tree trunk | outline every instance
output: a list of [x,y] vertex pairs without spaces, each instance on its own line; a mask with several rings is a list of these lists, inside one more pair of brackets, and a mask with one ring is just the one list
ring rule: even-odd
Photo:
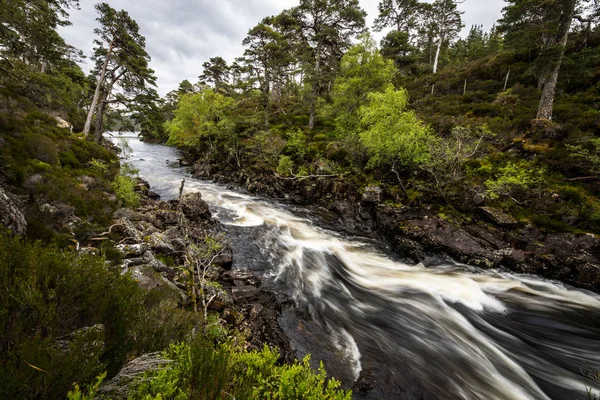
[[544,80],[544,84],[536,119],[552,120],[553,109],[553,105],[555,97],[558,78],[568,39],[568,36],[574,14],[576,2],[575,0],[569,0],[561,17],[557,33],[557,38],[559,38],[558,47],[556,51],[555,59],[548,69],[548,73]]
[[95,135],[94,135],[96,144],[97,143],[101,143],[103,131],[103,117],[106,107],[106,102],[103,95],[100,103],[98,107],[98,111],[96,114],[96,118]]
[[314,129],[316,116],[316,104],[318,96],[319,90],[320,71],[321,55],[321,43],[318,43],[317,46],[316,53],[315,70],[314,74],[315,74],[313,83],[312,88],[312,92],[310,108],[309,128],[310,130]]
[[109,45],[108,51],[101,72],[90,108],[88,112],[88,115],[85,123],[83,132],[85,135],[89,135],[91,128],[92,121],[93,115],[98,105],[98,101],[100,96],[101,89],[104,84],[106,73],[112,54],[114,44],[112,41]]
[[433,73],[435,74],[437,73],[439,58],[440,55],[443,38],[441,36],[440,38],[437,45],[436,51],[433,68]]
[[264,120],[265,130],[268,131],[270,126],[269,119],[269,111],[270,89],[270,77],[268,72],[265,67],[265,80],[263,92],[264,100],[263,98],[264,116]]

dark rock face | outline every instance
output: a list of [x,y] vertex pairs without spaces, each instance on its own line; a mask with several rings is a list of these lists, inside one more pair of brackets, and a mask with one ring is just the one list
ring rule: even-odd
[[206,220],[210,219],[211,215],[207,204],[202,198],[201,193],[196,192],[184,195],[180,198],[179,205],[181,211],[182,211],[186,218],[193,222],[197,222],[201,220]]
[[14,200],[13,197],[0,186],[0,223],[8,228],[16,235],[25,235],[27,228],[27,224],[24,215]]
[[197,176],[220,183],[233,184],[246,188],[249,192],[286,200],[296,205],[308,205],[327,210],[337,218],[336,226],[352,233],[374,231],[389,243],[398,255],[419,262],[432,255],[486,268],[506,268],[519,273],[530,273],[600,292],[600,239],[586,235],[544,233],[531,226],[521,227],[514,218],[500,210],[484,206],[485,194],[480,188],[472,188],[452,201],[459,210],[472,214],[473,221],[468,223],[452,223],[438,218],[436,214],[426,209],[404,207],[400,210],[382,205],[385,200],[399,201],[386,191],[385,186],[365,188],[361,194],[357,187],[340,178],[312,178],[300,180],[282,178],[269,173],[249,171],[218,171],[206,161],[195,163],[194,168]]

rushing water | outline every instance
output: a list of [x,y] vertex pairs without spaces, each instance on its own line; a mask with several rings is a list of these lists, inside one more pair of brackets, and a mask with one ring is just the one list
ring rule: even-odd
[[264,282],[293,299],[293,306],[279,319],[298,355],[313,354],[313,361],[323,360],[327,369],[350,386],[364,370],[375,378],[374,389],[365,397],[372,399],[587,399],[589,387],[597,393],[598,386],[589,379],[587,371],[600,371],[600,296],[536,277],[482,270],[462,265],[410,265],[393,260],[368,240],[351,238],[327,229],[309,212],[240,193],[212,183],[191,178],[187,170],[177,166],[178,152],[165,146],[144,144],[135,138],[127,138],[132,151],[130,162],[164,199],[177,197],[182,179],[186,178],[185,191],[200,191],[218,219],[227,226],[234,250],[236,268],[249,268],[262,273]]

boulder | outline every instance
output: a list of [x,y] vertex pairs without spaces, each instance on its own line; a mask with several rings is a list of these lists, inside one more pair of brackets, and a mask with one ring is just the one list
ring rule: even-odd
[[370,187],[366,187],[364,191],[362,196],[362,200],[363,202],[379,204],[382,200],[382,191],[381,187],[377,186],[368,186]]
[[108,398],[123,399],[127,398],[130,387],[133,382],[147,372],[163,369],[173,361],[165,359],[161,352],[146,354],[127,363],[115,377],[101,386],[99,392],[102,398]]
[[27,224],[23,214],[10,194],[7,192],[0,186],[0,222],[12,231],[16,235],[25,235],[27,228]]
[[479,209],[483,216],[488,220],[498,226],[503,227],[510,228],[515,226],[519,223],[515,218],[501,210],[497,208],[491,207],[480,207]]
[[232,287],[231,290],[233,300],[237,302],[237,301],[246,300],[251,298],[255,296],[259,293],[259,289],[255,286],[249,285],[240,286]]
[[153,234],[147,239],[151,249],[155,252],[168,255],[175,254],[176,250],[174,246],[169,242],[167,237],[163,234],[158,232]]
[[123,256],[123,258],[131,258],[140,257],[144,255],[148,249],[150,245],[143,243],[131,244],[133,245],[121,244],[116,246],[117,250],[119,250]]
[[187,219],[188,218],[191,222],[196,222],[204,220],[209,220],[211,216],[208,204],[202,199],[201,193],[197,192],[189,193],[182,196],[179,203],[179,207]]

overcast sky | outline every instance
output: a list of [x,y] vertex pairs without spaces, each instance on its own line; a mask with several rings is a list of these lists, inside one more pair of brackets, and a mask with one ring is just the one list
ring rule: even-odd
[[[298,4],[297,0],[106,0],[113,8],[126,10],[138,23],[142,33],[146,38],[148,51],[152,58],[151,66],[157,72],[159,93],[163,95],[177,87],[182,80],[187,79],[195,83],[202,70],[202,63],[211,57],[219,55],[229,62],[244,53],[241,43],[249,29],[261,21],[266,16],[273,15]],[[93,31],[96,25],[95,1],[83,0],[80,11],[72,10],[70,19],[73,25],[62,29],[61,33],[68,43],[82,50],[88,55],[92,52],[94,35]],[[485,29],[489,29],[499,17],[504,0],[466,0],[460,7],[464,12],[463,19],[466,25],[466,31],[472,24],[483,24]],[[360,0],[361,6],[367,11],[369,28],[377,15],[377,5],[380,0]],[[82,66],[87,73],[91,65],[90,61]]]

